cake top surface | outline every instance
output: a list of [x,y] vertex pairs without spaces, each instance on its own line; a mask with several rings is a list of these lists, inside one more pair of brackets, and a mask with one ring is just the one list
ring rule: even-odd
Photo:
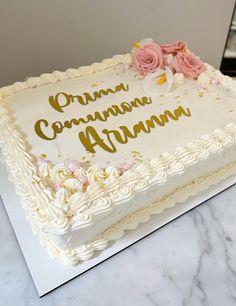
[[[185,43],[181,42],[168,45],[162,45],[162,51],[150,40],[145,39],[139,43],[135,43],[131,55],[119,56],[91,66],[74,69],[69,69],[65,75],[55,82],[56,73],[49,75],[44,75],[39,78],[30,78],[26,83],[29,87],[4,99],[4,104],[11,114],[27,142],[31,153],[37,157],[44,156],[54,164],[68,160],[75,160],[88,165],[98,163],[121,162],[125,160],[133,160],[134,157],[151,158],[159,156],[167,151],[172,152],[179,146],[183,146],[204,134],[235,120],[235,93],[224,86],[227,80],[219,81],[220,74],[211,67],[200,62],[194,63],[197,57],[175,60],[178,54],[191,54],[186,48]],[[48,78],[44,85],[40,84],[44,77]],[[187,60],[194,64],[189,69]],[[170,73],[169,80],[165,81],[165,76]],[[151,65],[146,65],[145,61],[151,60]]]
[[[155,176],[157,172],[162,174],[173,166],[173,173],[183,170],[180,165],[195,162],[195,152],[203,151],[202,156],[218,149],[229,141],[228,132],[235,129],[236,115],[236,87],[234,82],[209,65],[204,63],[196,56],[188,50],[186,44],[181,41],[166,45],[158,45],[149,38],[134,44],[130,54],[115,56],[102,62],[76,69],[68,69],[65,73],[56,71],[51,74],[44,74],[37,78],[29,78],[26,82],[18,83],[0,89],[0,109],[2,130],[0,134],[0,144],[5,158],[9,166],[15,169],[16,177],[22,194],[37,194],[39,199],[47,197],[53,208],[44,215],[45,219],[42,223],[67,230],[67,223],[83,224],[85,216],[81,214],[82,208],[88,213],[88,203],[92,207],[97,207],[95,202],[102,198],[111,201],[113,192],[117,200],[132,196],[129,189],[139,181],[141,190],[146,187],[144,178]],[[35,189],[26,191],[21,185],[22,176],[26,182],[30,178]],[[107,209],[107,202],[101,202],[98,210]],[[45,212],[45,207],[35,205],[34,210]],[[61,223],[53,217],[61,215]],[[155,179],[162,182],[163,174]],[[121,190],[124,185],[128,190]]]

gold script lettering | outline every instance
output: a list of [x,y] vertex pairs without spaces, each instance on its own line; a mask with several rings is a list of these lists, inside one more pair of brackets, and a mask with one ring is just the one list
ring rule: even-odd
[[[82,144],[83,144],[87,151],[92,152],[90,153],[95,153],[94,146],[98,145],[103,149],[108,152],[112,153],[116,152],[116,148],[115,148],[114,144],[110,143],[112,147],[108,147],[110,146],[106,144],[105,143],[102,138],[101,138],[93,127],[90,126],[86,128],[85,132],[80,132],[79,134],[79,138]],[[91,141],[91,138],[95,139],[94,140],[94,142]]]
[[[79,137],[86,150],[92,153],[96,153],[94,146],[100,146],[104,150],[110,153],[115,153],[117,150],[112,140],[112,136],[118,143],[123,144],[127,143],[129,139],[137,138],[140,133],[143,132],[148,134],[152,132],[150,131],[157,126],[161,126],[162,127],[171,120],[177,121],[182,116],[190,117],[191,113],[189,108],[184,109],[182,106],[180,106],[172,112],[168,110],[164,111],[164,113],[158,116],[156,115],[152,115],[151,118],[146,120],[145,122],[141,121],[133,126],[132,131],[126,126],[120,126],[121,132],[117,130],[111,130],[103,129],[102,132],[103,136],[106,136],[107,142],[105,142],[103,138],[98,134],[94,128],[90,126],[85,129],[85,132],[80,132]],[[90,140],[93,139],[93,142]]]
[[[138,108],[152,103],[151,98],[145,96],[140,98],[136,98],[130,102],[123,102],[119,105],[115,105],[115,104],[111,106],[107,109],[101,112],[96,111],[92,114],[88,114],[85,118],[73,118],[70,120],[65,120],[63,123],[59,121],[53,122],[50,127],[48,121],[44,119],[38,120],[35,124],[35,131],[37,135],[43,139],[48,140],[52,140],[56,138],[58,134],[62,133],[65,128],[69,129],[73,127],[73,126],[77,126],[81,124],[86,124],[90,122],[93,122],[97,120],[105,122],[112,116],[124,115],[128,112],[132,112],[133,108]],[[47,127],[53,130],[53,138],[46,135]]]
[[48,127],[48,121],[44,119],[42,119],[38,120],[35,124],[35,128],[34,126],[36,134],[41,138],[45,140],[51,140],[55,139],[57,135],[55,131],[53,132],[53,136],[50,136],[52,137],[46,135],[43,131],[43,126],[46,127]]
[[49,96],[49,104],[57,111],[63,113],[65,111],[62,109],[68,106],[75,101],[76,101],[81,105],[86,105],[90,102],[93,102],[109,94],[113,94],[117,92],[124,91],[126,91],[125,92],[129,90],[129,85],[124,85],[123,83],[119,83],[121,84],[115,86],[115,88],[102,89],[98,91],[93,92],[93,94],[86,92],[81,95],[73,95],[62,92],[57,93],[55,96]]

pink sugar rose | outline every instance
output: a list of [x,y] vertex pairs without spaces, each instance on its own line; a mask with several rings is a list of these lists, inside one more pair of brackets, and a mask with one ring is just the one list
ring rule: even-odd
[[203,63],[197,56],[192,53],[182,52],[178,52],[176,56],[175,55],[171,64],[171,68],[177,73],[183,73],[184,76],[189,79],[197,79],[200,74],[205,71],[205,67]]
[[142,47],[135,50],[132,56],[133,56],[133,62],[132,66],[135,71],[139,74],[145,76],[149,73],[153,72],[158,68],[164,68],[163,55],[160,46],[154,43],[150,43],[152,44],[147,44]]
[[161,45],[160,46],[164,55],[166,55],[170,54],[175,55],[179,52],[185,52],[187,48],[187,44],[183,41],[177,41],[169,44]]

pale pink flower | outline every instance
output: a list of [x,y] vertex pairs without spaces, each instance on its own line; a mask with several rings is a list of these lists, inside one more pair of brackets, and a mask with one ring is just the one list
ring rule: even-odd
[[164,55],[168,55],[170,54],[175,55],[179,52],[185,52],[187,48],[187,44],[183,41],[179,41],[181,40],[174,42],[173,43],[160,45],[161,48]]
[[132,55],[133,59],[132,68],[139,74],[144,76],[155,71],[158,68],[164,68],[164,64],[162,51],[159,45],[153,43],[151,44],[147,44],[140,48],[137,48]]
[[171,67],[175,72],[179,73],[183,73],[184,76],[189,79],[197,79],[200,74],[206,70],[204,64],[197,56],[192,53],[180,52],[178,52],[176,56],[175,55],[171,63]]

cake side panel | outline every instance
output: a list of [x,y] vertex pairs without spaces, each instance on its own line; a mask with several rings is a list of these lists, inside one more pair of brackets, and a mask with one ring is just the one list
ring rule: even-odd
[[[85,225],[77,229],[75,228],[64,235],[55,235],[51,234],[51,238],[62,248],[75,248],[91,240],[96,236],[123,219],[125,216],[130,214],[149,205],[153,202],[160,201],[163,197],[167,197],[176,190],[184,186],[190,182],[194,182],[201,177],[206,177],[210,173],[216,171],[229,164],[236,161],[236,127],[233,123],[225,128],[224,133],[216,130],[213,137],[203,137],[201,145],[196,141],[190,145],[188,154],[182,152],[172,157],[172,162],[164,168],[158,160],[152,162],[152,167],[157,175],[149,176],[147,171],[143,168],[138,170],[136,168],[137,178],[132,191],[129,194],[129,190],[123,191],[123,201],[114,201],[110,208],[105,211],[101,214],[95,207],[90,207],[88,211],[93,212],[92,220]],[[122,194],[122,185],[120,187]],[[188,192],[185,196],[188,197]]]
[[59,258],[61,262],[67,265],[76,265],[83,261],[88,260],[93,257],[95,252],[101,252],[109,246],[109,242],[119,239],[125,234],[125,231],[136,229],[140,224],[148,221],[152,215],[161,214],[166,209],[170,208],[179,203],[183,203],[190,197],[198,194],[207,189],[211,186],[216,185],[223,180],[236,175],[236,162],[232,162],[224,167],[210,173],[205,177],[201,177],[174,191],[168,196],[162,198],[161,200],[154,203],[124,217],[122,220],[99,235],[93,240],[76,248],[66,249],[61,248],[58,244],[54,242],[51,236],[46,234],[41,233],[40,238],[42,244],[48,249],[50,256]]

